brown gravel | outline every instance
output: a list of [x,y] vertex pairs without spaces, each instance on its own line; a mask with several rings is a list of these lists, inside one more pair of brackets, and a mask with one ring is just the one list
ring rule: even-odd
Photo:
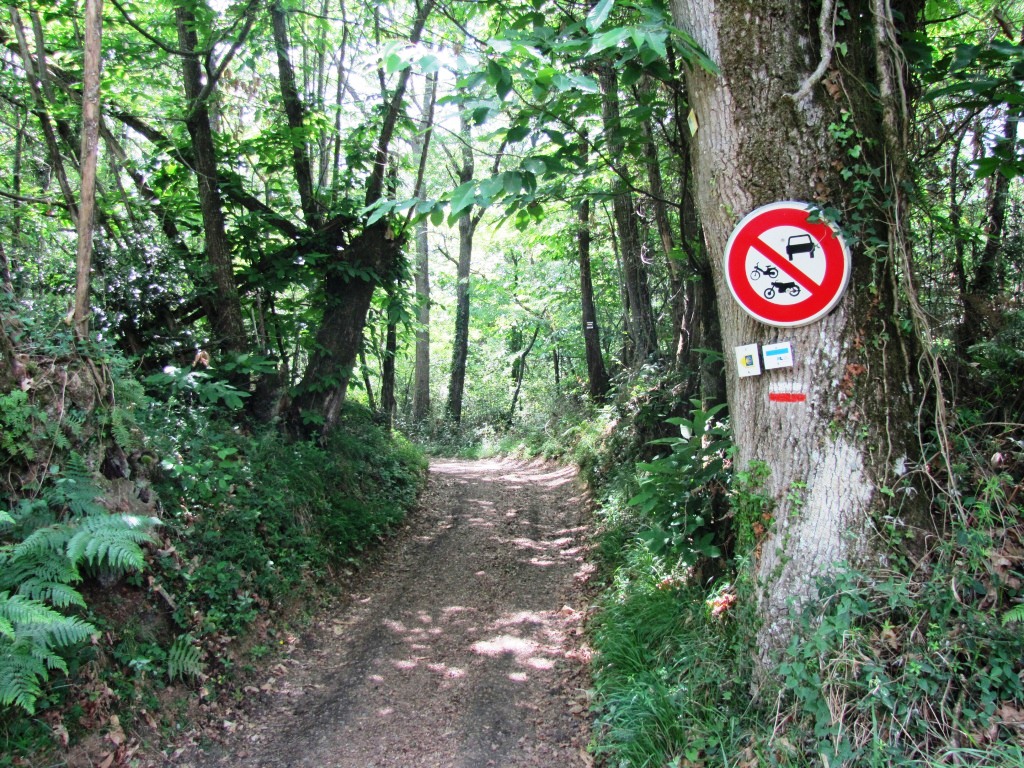
[[483,461],[438,460],[432,463],[429,484],[420,509],[378,564],[359,581],[350,601],[316,623],[284,663],[276,665],[253,691],[249,715],[224,722],[216,743],[177,749],[165,764],[187,767],[443,768],[568,768],[593,764],[586,752],[586,651],[581,627],[586,608],[586,505],[571,469],[543,463],[499,459]]

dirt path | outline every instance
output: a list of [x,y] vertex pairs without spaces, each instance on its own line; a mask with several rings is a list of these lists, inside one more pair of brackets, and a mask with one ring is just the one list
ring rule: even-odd
[[191,767],[427,768],[542,767],[568,768],[591,764],[583,749],[588,736],[582,717],[587,652],[580,637],[588,567],[584,560],[584,506],[571,470],[544,464],[496,460],[474,462],[435,460],[421,508],[395,546],[360,584],[348,605],[317,623],[284,666],[280,664],[262,686],[250,721],[225,723],[225,739],[203,751],[190,747],[165,764]]

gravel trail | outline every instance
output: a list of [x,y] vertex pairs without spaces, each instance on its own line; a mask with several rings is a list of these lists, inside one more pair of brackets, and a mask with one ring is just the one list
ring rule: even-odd
[[587,650],[581,638],[589,567],[585,559],[586,504],[572,470],[545,463],[496,459],[481,461],[435,460],[420,508],[380,560],[358,580],[352,598],[311,627],[285,662],[275,666],[254,692],[247,717],[226,722],[215,743],[179,749],[165,765],[192,768],[486,768],[569,768],[592,765],[586,750],[585,698]]

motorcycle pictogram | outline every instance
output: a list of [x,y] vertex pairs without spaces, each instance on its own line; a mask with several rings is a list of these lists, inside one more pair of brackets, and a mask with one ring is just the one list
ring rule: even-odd
[[788,282],[772,281],[771,286],[765,289],[763,293],[764,297],[770,300],[774,298],[777,293],[788,292],[791,296],[795,297],[799,295],[801,291],[800,286],[795,282]]

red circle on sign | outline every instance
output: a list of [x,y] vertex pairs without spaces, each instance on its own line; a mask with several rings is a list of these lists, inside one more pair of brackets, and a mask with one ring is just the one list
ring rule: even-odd
[[791,327],[812,323],[830,312],[839,301],[849,281],[851,266],[848,248],[837,230],[825,220],[810,220],[814,207],[798,202],[781,202],[760,207],[746,216],[731,234],[725,250],[725,278],[731,293],[743,309],[754,318],[769,325]]

